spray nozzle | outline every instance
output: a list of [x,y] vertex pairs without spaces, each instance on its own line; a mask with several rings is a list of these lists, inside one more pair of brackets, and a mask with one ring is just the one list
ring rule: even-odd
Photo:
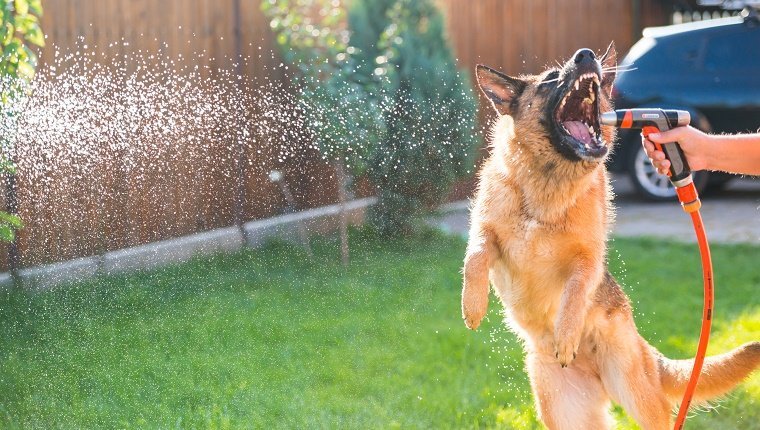
[[[652,133],[669,130],[673,128],[688,125],[691,119],[689,112],[681,110],[674,110],[655,108],[640,108],[636,109],[623,109],[601,113],[600,124],[628,129],[640,129],[645,137]],[[693,182],[689,165],[680,145],[675,141],[661,144],[654,143],[657,149],[663,151],[671,164],[668,174],[670,180],[676,189],[679,199],[687,212],[698,209],[700,204]]]

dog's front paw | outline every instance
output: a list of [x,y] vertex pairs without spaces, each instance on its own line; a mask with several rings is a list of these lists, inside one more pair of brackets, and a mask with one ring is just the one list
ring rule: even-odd
[[462,313],[465,324],[469,329],[473,330],[477,329],[486,314],[488,305],[488,293],[487,286],[484,293],[482,288],[474,289],[465,284],[462,296]]
[[554,343],[555,349],[555,356],[563,368],[568,366],[576,357],[580,342],[580,336],[556,334]]

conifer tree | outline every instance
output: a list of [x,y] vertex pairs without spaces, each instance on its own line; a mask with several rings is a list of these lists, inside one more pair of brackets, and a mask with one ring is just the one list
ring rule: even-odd
[[362,57],[356,70],[358,75],[383,77],[374,95],[383,98],[385,130],[381,140],[374,145],[368,173],[378,188],[379,203],[375,209],[373,219],[381,231],[389,234],[404,233],[413,230],[416,222],[444,199],[455,180],[470,172],[477,140],[476,131],[476,104],[469,81],[464,73],[459,72],[445,36],[444,18],[431,0],[364,0],[356,2],[349,15],[350,44],[358,49],[358,55]]

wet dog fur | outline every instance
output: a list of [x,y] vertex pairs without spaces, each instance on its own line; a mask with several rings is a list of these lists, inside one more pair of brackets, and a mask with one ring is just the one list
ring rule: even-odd
[[[606,242],[614,216],[608,175],[604,162],[615,132],[611,127],[599,127],[597,115],[612,108],[610,98],[616,63],[615,47],[611,44],[604,56],[592,62],[576,53],[562,68],[554,68],[537,75],[511,77],[479,64],[476,70],[478,85],[499,115],[491,131],[492,153],[480,170],[479,183],[471,215],[471,225],[463,272],[462,311],[467,328],[476,329],[487,312],[489,284],[503,304],[509,327],[522,339],[526,356],[526,366],[540,419],[550,429],[605,429],[614,426],[609,411],[611,400],[622,406],[644,429],[663,429],[672,427],[672,410],[684,392],[693,361],[667,359],[639,335],[634,322],[630,301],[606,268]],[[724,394],[738,384],[760,364],[760,342],[752,342],[706,360],[694,399],[696,404]],[[581,133],[565,120],[578,120],[582,117],[595,130]],[[583,76],[581,83],[590,87],[587,92],[573,93],[575,82]],[[563,105],[578,102],[584,95],[581,107]]]

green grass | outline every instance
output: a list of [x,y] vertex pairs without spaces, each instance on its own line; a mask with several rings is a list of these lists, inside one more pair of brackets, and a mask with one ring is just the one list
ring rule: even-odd
[[[396,242],[381,242],[365,231],[352,236],[352,264],[346,271],[340,266],[335,243],[318,241],[315,261],[308,261],[297,248],[275,243],[265,249],[195,261],[149,273],[101,279],[41,294],[5,293],[0,298],[0,428],[507,428],[538,428],[518,341],[501,323],[501,306],[494,301],[482,329],[470,333],[461,322],[459,307],[460,267],[465,243],[461,239],[434,234]],[[701,275],[695,246],[652,241],[615,239],[609,263],[633,300],[639,328],[647,339],[670,357],[687,357],[695,350],[701,307]],[[760,247],[716,245],[713,250],[716,272],[716,317],[711,352],[722,352],[744,341],[760,339]],[[755,375],[721,404],[717,411],[702,413],[688,422],[688,429],[747,429],[760,424],[760,375]],[[628,421],[618,409],[617,418]]]

